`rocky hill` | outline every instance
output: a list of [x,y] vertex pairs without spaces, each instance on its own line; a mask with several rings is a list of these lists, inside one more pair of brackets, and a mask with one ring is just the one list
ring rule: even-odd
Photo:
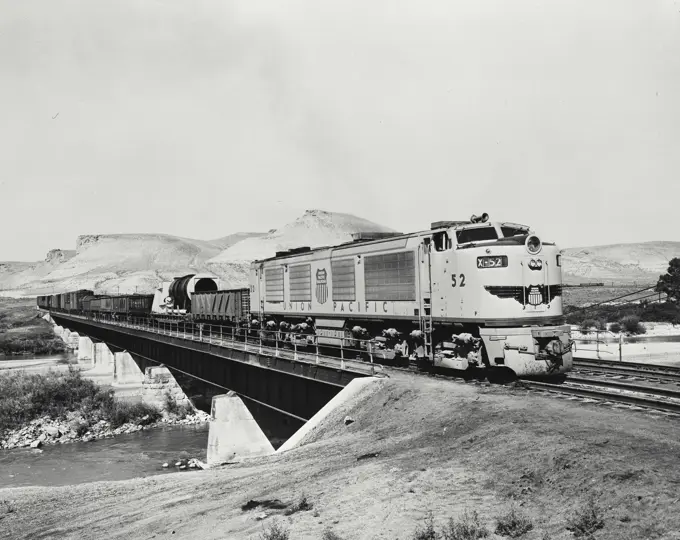
[[185,273],[205,271],[205,261],[220,253],[222,246],[205,241],[182,238],[160,234],[116,234],[110,235],[84,235],[77,238],[75,252],[51,250],[44,261],[27,265],[13,267],[0,276],[0,288],[16,294],[45,294],[81,288],[88,288],[100,292],[152,292],[160,279],[168,279]]
[[568,283],[592,282],[594,281],[620,283],[655,283],[661,275],[667,270],[670,259],[680,256],[680,242],[647,242],[643,243],[618,244],[577,248],[571,248],[563,250],[563,260],[564,280]]
[[0,293],[13,296],[47,294],[82,288],[92,289],[96,292],[132,292],[151,293],[159,282],[189,273],[207,273],[220,278],[222,287],[239,287],[247,285],[248,265],[253,259],[272,256],[278,250],[303,246],[316,247],[350,241],[352,232],[391,230],[361,218],[347,214],[310,210],[293,222],[279,229],[264,233],[242,232],[207,241],[157,234],[82,235],[77,238],[75,251],[51,250],[44,261],[33,263],[0,263]]
[[[273,230],[264,235],[248,238],[236,243],[207,261],[207,268],[216,274],[227,277],[238,286],[247,286],[247,271],[250,261],[274,256],[275,252],[305,246],[313,248],[334,245],[350,241],[354,232],[390,232],[394,230],[350,214],[330,212],[318,210],[307,210],[303,216],[277,230]],[[238,275],[242,276],[240,281],[236,280]]]

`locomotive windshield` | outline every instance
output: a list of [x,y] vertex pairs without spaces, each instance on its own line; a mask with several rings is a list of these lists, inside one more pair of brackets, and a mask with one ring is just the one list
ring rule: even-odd
[[484,227],[468,228],[456,231],[457,240],[459,244],[474,242],[493,240],[499,239],[495,227],[486,226]]
[[510,237],[515,236],[524,235],[528,233],[528,228],[519,227],[513,226],[501,226],[501,231],[504,237]]

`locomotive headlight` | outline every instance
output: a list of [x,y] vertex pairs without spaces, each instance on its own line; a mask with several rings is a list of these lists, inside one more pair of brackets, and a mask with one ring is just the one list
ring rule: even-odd
[[527,238],[526,243],[526,247],[529,253],[533,255],[537,254],[541,251],[542,245],[540,240],[536,235],[532,235]]
[[530,269],[534,270],[538,270],[542,269],[542,261],[539,259],[531,259],[528,265]]

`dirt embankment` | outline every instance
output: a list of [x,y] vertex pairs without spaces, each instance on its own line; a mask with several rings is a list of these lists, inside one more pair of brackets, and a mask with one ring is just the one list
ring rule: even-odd
[[[396,374],[376,393],[363,396],[337,411],[304,441],[304,445],[281,455],[207,471],[125,481],[54,488],[24,488],[0,490],[0,499],[8,510],[0,518],[0,538],[134,538],[239,539],[256,538],[275,521],[290,531],[290,539],[320,539],[328,526],[343,539],[410,539],[431,510],[437,526],[467,510],[476,510],[494,539],[495,519],[513,505],[532,522],[532,528],[522,538],[538,540],[575,538],[568,529],[572,513],[594,505],[602,509],[591,521],[604,523],[593,538],[624,540],[680,538],[679,486],[677,418],[532,395],[523,390],[467,384]],[[286,515],[286,510],[246,504],[250,501],[280,500],[284,505],[297,502],[304,493],[312,507]],[[345,426],[343,420],[349,414],[355,422]]]

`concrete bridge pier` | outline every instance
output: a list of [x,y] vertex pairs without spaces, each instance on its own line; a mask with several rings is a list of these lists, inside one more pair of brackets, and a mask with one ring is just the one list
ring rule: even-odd
[[235,392],[231,391],[226,394],[213,397],[207,453],[207,463],[208,467],[228,462],[240,461],[244,459],[274,454],[274,449],[271,443],[239,396]]
[[144,381],[144,374],[140,369],[130,354],[126,351],[114,352],[114,364],[113,385],[117,386],[136,385],[141,387]]
[[93,353],[94,345],[92,341],[89,337],[85,336],[81,336],[79,339],[77,357],[78,363],[90,367],[93,365]]
[[68,339],[66,342],[68,348],[73,351],[77,351],[79,346],[79,341],[80,337],[78,333],[76,332],[71,332],[69,335]]
[[85,374],[90,378],[94,379],[101,384],[110,385],[113,383],[114,373],[114,363],[113,354],[106,344],[107,343],[99,342],[94,344],[93,351],[93,368],[89,370]]
[[168,368],[164,366],[152,366],[146,368],[143,376],[142,389],[142,402],[149,405],[154,406],[163,411],[167,411],[168,407],[168,401],[174,402],[175,406],[180,407],[189,407],[193,410],[195,408],[178,383]]

